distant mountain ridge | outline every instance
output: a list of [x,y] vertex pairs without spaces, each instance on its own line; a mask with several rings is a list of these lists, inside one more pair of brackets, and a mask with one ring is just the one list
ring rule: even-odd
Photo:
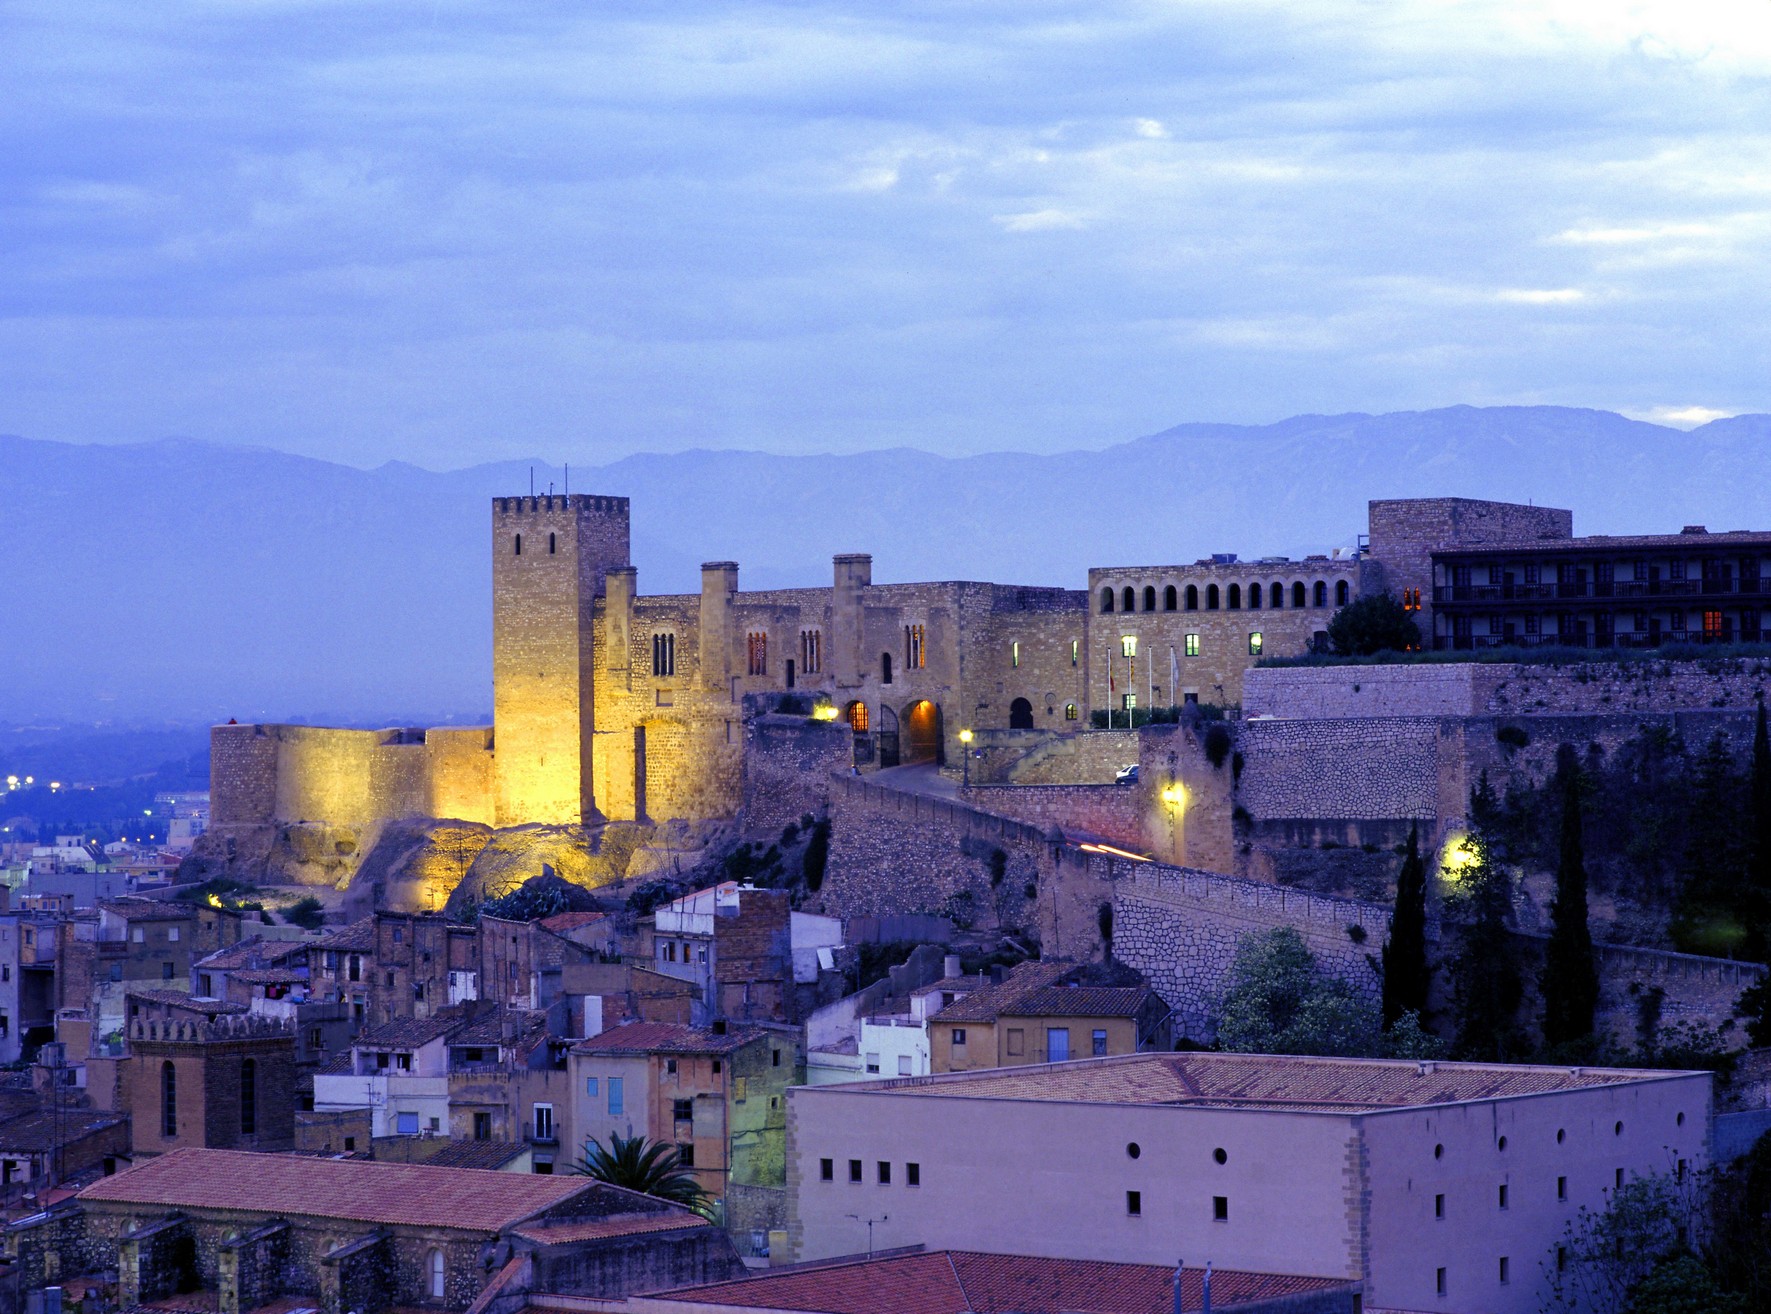
[[[702,559],[737,559],[744,588],[827,583],[833,552],[871,551],[878,580],[964,578],[1083,587],[1089,566],[1191,561],[1215,551],[1294,555],[1355,542],[1369,498],[1455,494],[1571,506],[1578,533],[1771,527],[1764,486],[1771,469],[1771,415],[1734,416],[1685,432],[1590,409],[1461,406],[1381,415],[1299,416],[1267,426],[1187,424],[1105,449],[1041,455],[1008,452],[950,458],[908,448],[819,457],[715,450],[631,456],[604,466],[572,465],[572,488],[633,498],[634,553],[642,592],[694,591]],[[439,473],[395,461],[367,471],[267,449],[176,440],[127,445],[75,445],[0,436],[0,489],[8,514],[0,636],[0,716],[387,717],[490,705],[489,497],[565,484],[565,472],[540,462],[503,462]]]

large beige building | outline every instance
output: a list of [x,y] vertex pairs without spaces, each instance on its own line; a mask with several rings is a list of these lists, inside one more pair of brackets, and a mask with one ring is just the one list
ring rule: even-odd
[[1255,1271],[1340,1276],[1363,1281],[1367,1309],[1493,1314],[1536,1314],[1563,1229],[1581,1207],[1597,1210],[1630,1174],[1690,1171],[1705,1162],[1710,1074],[1176,1052],[793,1090],[788,1099],[788,1173],[791,1255],[801,1261],[854,1253],[866,1247],[868,1219],[875,1249],[915,1245],[1152,1264],[1186,1260]]

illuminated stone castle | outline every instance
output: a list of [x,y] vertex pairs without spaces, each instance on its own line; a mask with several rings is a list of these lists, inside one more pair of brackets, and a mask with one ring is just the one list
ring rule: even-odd
[[851,726],[858,770],[958,759],[959,731],[1074,733],[1097,711],[1119,718],[1138,707],[1241,702],[1243,672],[1262,657],[1301,653],[1320,641],[1333,609],[1376,588],[1413,598],[1432,634],[1434,551],[1446,544],[1566,542],[1569,512],[1454,499],[1371,503],[1370,549],[1344,556],[1240,562],[1230,553],[1186,565],[1091,569],[1083,590],[964,582],[874,585],[869,555],[837,555],[830,587],[740,592],[735,562],[704,563],[699,594],[641,596],[631,561],[628,500],[591,494],[493,499],[494,719],[492,727],[361,730],[266,724],[217,726],[213,733],[211,854],[232,862],[261,860],[277,836],[309,846],[298,859],[349,868],[380,825],[395,819],[444,818],[502,828],[533,824],[593,828],[610,821],[698,820],[733,815],[740,801],[746,696],[792,692],[820,714]]

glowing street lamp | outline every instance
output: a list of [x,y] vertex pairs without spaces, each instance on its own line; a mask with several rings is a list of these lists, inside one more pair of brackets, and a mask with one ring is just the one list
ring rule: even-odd
[[968,728],[959,730],[958,737],[963,746],[964,772],[964,787],[969,788],[969,766],[971,754],[970,746],[974,739],[974,732]]

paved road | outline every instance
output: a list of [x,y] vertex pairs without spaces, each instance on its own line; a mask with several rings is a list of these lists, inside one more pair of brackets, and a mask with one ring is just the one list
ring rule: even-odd
[[895,790],[958,801],[959,791],[957,783],[941,775],[937,767],[931,763],[882,769],[863,778],[872,782]]

